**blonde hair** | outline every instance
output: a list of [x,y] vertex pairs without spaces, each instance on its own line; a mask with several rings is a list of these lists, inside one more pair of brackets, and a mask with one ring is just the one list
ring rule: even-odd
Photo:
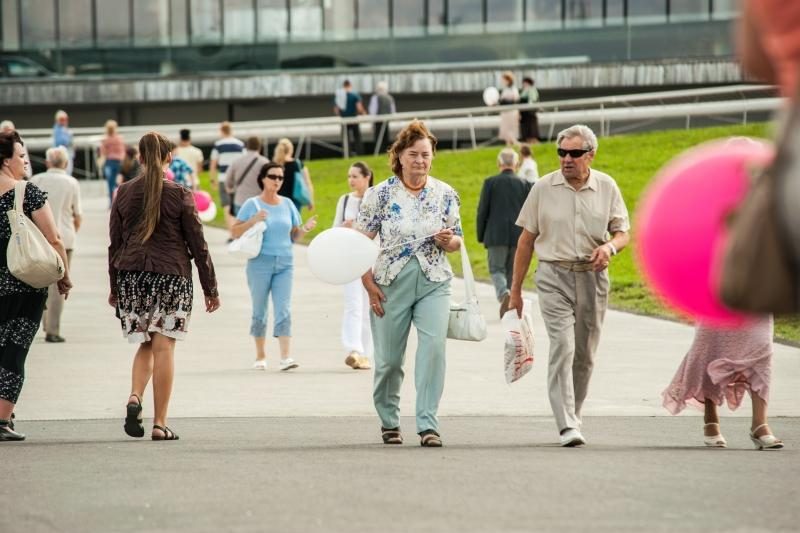
[[220,132],[224,135],[229,137],[232,133],[232,126],[230,122],[229,121],[225,121],[221,123],[220,128]]
[[139,151],[143,169],[141,173],[145,188],[143,216],[141,220],[138,234],[142,243],[146,242],[153,234],[160,220],[161,197],[164,177],[164,166],[167,162],[171,152],[172,141],[157,132],[148,132],[139,140]]
[[277,144],[272,158],[274,162],[279,164],[284,165],[288,159],[292,157],[294,152],[294,146],[292,142],[287,138],[281,138]]
[[392,170],[397,177],[402,178],[402,166],[400,162],[401,153],[418,141],[426,138],[430,141],[432,149],[432,155],[436,154],[437,139],[428,129],[422,121],[417,120],[413,120],[397,134],[394,142],[388,151],[390,164]]
[[107,120],[104,127],[107,135],[111,135],[115,134],[118,127],[118,123],[114,120]]

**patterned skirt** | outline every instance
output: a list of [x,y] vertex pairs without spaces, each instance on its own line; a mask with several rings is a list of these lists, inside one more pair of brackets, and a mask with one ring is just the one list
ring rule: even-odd
[[131,343],[142,343],[151,341],[151,333],[157,333],[174,339],[183,340],[187,332],[192,308],[193,296],[192,279],[181,276],[155,273],[151,272],[121,271],[117,273],[117,292],[118,296],[117,315],[121,322],[124,337]]
[[[44,308],[47,295],[46,290],[35,290],[28,287],[28,292],[17,292],[0,296],[0,399],[16,404],[23,386],[25,362],[32,342],[38,330]],[[5,292],[6,285],[1,283],[0,292]],[[9,277],[0,272],[0,278],[4,279]]]

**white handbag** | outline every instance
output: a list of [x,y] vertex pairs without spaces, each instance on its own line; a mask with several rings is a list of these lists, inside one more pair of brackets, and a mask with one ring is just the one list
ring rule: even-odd
[[14,209],[8,210],[7,214],[12,234],[7,249],[7,265],[11,275],[30,286],[36,288],[45,288],[62,279],[65,273],[64,263],[61,257],[50,244],[32,220],[26,216],[23,210],[23,205],[27,181],[18,181],[15,186],[15,202]]
[[265,221],[260,221],[247,230],[237,239],[231,242],[228,246],[228,252],[232,255],[243,258],[250,259],[257,257],[260,253],[263,239],[263,234],[267,227]]
[[451,339],[473,341],[483,341],[487,336],[487,324],[481,313],[478,301],[475,292],[475,282],[465,244],[462,239],[460,252],[462,260],[462,270],[465,286],[465,302],[457,304],[451,303],[449,317],[447,337]]

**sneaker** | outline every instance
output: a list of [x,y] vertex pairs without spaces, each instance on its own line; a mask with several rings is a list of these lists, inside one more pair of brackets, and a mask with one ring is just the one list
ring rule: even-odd
[[562,447],[573,447],[582,446],[586,444],[586,440],[578,430],[573,428],[569,428],[563,432],[560,436],[560,443]]
[[282,359],[280,361],[280,371],[286,371],[297,368],[299,365],[295,362],[293,358],[289,357],[290,358]]
[[255,370],[266,370],[267,368],[267,364],[265,359],[263,360],[256,360],[253,365],[252,368]]

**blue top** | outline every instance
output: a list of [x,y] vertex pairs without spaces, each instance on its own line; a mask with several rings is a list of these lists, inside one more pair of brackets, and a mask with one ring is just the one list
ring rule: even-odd
[[56,123],[53,128],[53,147],[63,146],[69,150],[71,150],[73,145],[73,135],[69,128],[60,124]]
[[343,110],[337,103],[337,107],[339,107],[340,111],[342,117],[353,117],[357,116],[357,103],[362,100],[361,96],[355,91],[350,91],[346,93],[346,104]]
[[247,199],[236,215],[239,221],[247,221],[261,209],[266,210],[268,215],[265,221],[267,228],[264,233],[260,255],[287,256],[293,256],[292,248],[291,229],[302,224],[299,212],[291,200],[285,197],[279,197],[281,201],[280,205],[271,205],[264,202],[258,196]]

